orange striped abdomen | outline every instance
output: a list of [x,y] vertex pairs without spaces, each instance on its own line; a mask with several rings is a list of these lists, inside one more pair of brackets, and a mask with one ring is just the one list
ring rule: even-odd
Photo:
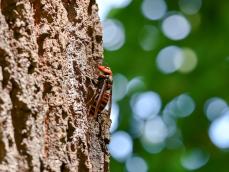
[[[110,99],[110,93],[105,92],[103,96],[100,101],[102,101],[98,104],[100,104],[97,111],[97,114],[99,114],[103,111]],[[92,115],[95,115],[96,107],[96,105],[99,100],[98,101],[99,96],[100,95],[96,96],[95,100],[93,104],[90,109],[90,113],[88,114]]]

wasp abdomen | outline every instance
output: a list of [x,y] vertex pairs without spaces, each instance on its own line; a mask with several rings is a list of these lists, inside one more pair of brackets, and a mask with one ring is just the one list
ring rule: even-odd
[[[98,114],[102,112],[106,106],[110,99],[110,94],[108,93],[104,93],[104,94],[101,100],[100,104],[98,108],[98,113],[97,111]],[[95,101],[91,107],[90,111],[90,115],[94,115],[95,114],[96,106],[97,101]],[[98,99],[98,95],[97,98],[95,99]]]

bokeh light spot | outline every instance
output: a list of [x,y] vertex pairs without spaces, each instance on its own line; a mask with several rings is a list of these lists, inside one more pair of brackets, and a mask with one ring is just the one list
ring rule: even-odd
[[195,108],[195,104],[193,100],[190,96],[186,94],[181,94],[183,95],[178,96],[176,100],[177,106],[179,110],[180,113],[177,115],[180,117],[184,117],[188,116],[193,112]]
[[143,50],[148,51],[153,50],[156,46],[158,40],[158,36],[159,32],[157,28],[155,26],[147,25],[145,26],[144,26],[140,34],[139,38],[140,46],[141,46]]
[[145,85],[142,79],[143,78],[136,76],[138,77],[135,77],[129,81],[129,82],[127,86],[127,90],[128,94],[134,92],[143,88],[144,88],[144,84]]
[[195,109],[195,104],[194,100],[187,94],[185,93],[176,97],[166,105],[165,109],[163,111],[163,117],[166,117],[167,115],[168,120],[170,116],[170,118],[185,117],[189,116]]
[[143,119],[137,118],[132,118],[131,123],[131,136],[134,138],[140,137],[143,133],[145,124]]
[[148,167],[147,164],[143,158],[136,156],[128,158],[125,164],[126,166],[127,171],[130,172],[146,172],[148,171]]
[[111,3],[113,7],[118,8],[123,8],[128,6],[132,1],[133,0],[117,0],[113,1],[110,1],[110,3]]
[[111,141],[108,147],[109,147],[109,152],[110,152],[112,157],[119,161],[123,161],[129,157],[132,153],[133,146],[133,142],[132,139],[129,134],[123,131],[119,131],[112,134],[111,139]]
[[156,60],[157,66],[159,69],[161,71],[166,74],[172,73],[174,72],[181,67],[182,61],[182,52],[181,48],[180,48],[176,46],[169,46],[162,49],[157,56]]
[[209,99],[205,104],[204,108],[205,114],[209,120],[213,120],[221,115],[224,111],[228,107],[226,102],[221,98],[217,97],[212,97],[214,98]]
[[191,28],[190,24],[187,19],[183,16],[179,14],[173,14],[175,15],[171,15],[164,19],[162,23],[162,30],[166,37],[167,36],[169,39],[174,40],[180,40],[185,38],[186,37],[187,37],[191,30]]
[[105,0],[107,1],[101,0],[96,0],[97,3],[99,8],[99,16],[102,21],[104,21],[107,17],[110,11],[114,8],[123,8],[129,5],[132,1],[130,0],[111,0],[109,1]]
[[158,116],[154,118],[146,121],[144,129],[144,133],[143,134],[144,140],[146,140],[146,142],[153,144],[158,144],[162,143],[166,139],[168,131],[167,132],[167,128],[164,122],[161,117]]
[[124,28],[122,24],[117,20],[111,19],[107,20],[106,20],[102,23],[103,25],[103,39],[104,47],[106,50],[113,51],[120,49],[123,45],[125,41],[125,37]]
[[167,6],[164,0],[144,0],[141,7],[143,15],[147,18],[151,20],[156,20],[160,19],[165,15],[167,10]]
[[127,91],[128,80],[127,79],[124,75],[120,74],[116,74],[113,78],[113,84],[112,89],[113,87],[112,101],[116,101],[120,100],[126,95]]
[[165,143],[163,142],[164,143],[155,144],[145,141],[147,140],[142,139],[141,142],[144,149],[148,152],[152,154],[156,154],[161,152],[165,147]]
[[189,48],[186,48],[182,49],[182,59],[181,63],[182,61],[181,65],[178,70],[183,73],[188,73],[190,72],[196,67],[197,63],[197,57],[196,53],[191,49]]
[[146,92],[139,94],[133,96],[131,100],[131,104],[132,110],[136,116],[142,119],[145,119],[156,115],[159,113],[161,106],[161,101],[160,97],[157,93],[150,91],[151,92]]
[[166,108],[163,112],[162,118],[166,125],[168,130],[168,137],[173,136],[177,131],[177,129],[176,120],[172,117],[176,115],[171,114],[173,115],[169,114],[172,112],[166,110],[169,110],[167,106]]
[[202,3],[202,0],[180,0],[179,3],[179,5],[182,11],[187,14],[192,15],[197,13],[201,7]]
[[184,155],[183,156],[181,159],[181,163],[183,167],[189,170],[194,170],[198,169],[207,164],[207,163],[209,159],[209,154],[205,152],[200,149],[196,149],[189,151]]
[[228,111],[224,113],[224,115],[220,117],[213,121],[211,125],[210,124],[209,132],[209,136],[212,142],[218,147],[224,149],[229,148],[229,133],[228,135],[229,127],[229,111]]
[[119,107],[117,103],[112,103],[111,113],[111,117],[112,123],[111,122],[110,132],[113,132],[117,129],[118,125],[119,111]]

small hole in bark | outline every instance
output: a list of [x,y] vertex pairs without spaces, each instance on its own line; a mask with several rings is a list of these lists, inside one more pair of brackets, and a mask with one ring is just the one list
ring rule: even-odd
[[63,136],[60,140],[61,143],[65,144],[66,142],[65,136],[64,138]]
[[31,35],[31,30],[30,29],[26,29],[25,32],[29,33],[27,34],[30,35]]
[[34,64],[30,64],[30,66],[28,68],[28,74],[32,74],[34,72],[35,68]]
[[45,34],[40,35],[37,39],[38,49],[38,55],[41,56],[42,56],[44,52],[43,47],[43,45],[45,38],[49,36],[49,34],[47,33]]
[[52,89],[52,87],[51,83],[47,82],[46,81],[43,85],[44,89],[42,97],[43,99],[46,95],[46,94],[50,93]]
[[72,123],[73,122],[68,121],[68,125],[67,134],[67,141],[70,142],[72,141],[72,137],[75,130],[75,128]]
[[62,65],[60,64],[59,63],[57,69],[60,70],[62,69]]
[[21,48],[17,48],[17,50],[18,54],[22,54],[24,50]]
[[71,151],[74,152],[76,151],[75,144],[71,143]]
[[36,84],[34,85],[35,89],[34,93],[38,93],[40,90],[39,86]]
[[64,119],[68,116],[67,112],[63,111],[62,114],[62,118]]
[[55,34],[54,38],[57,39],[59,39],[59,34]]
[[60,117],[58,116],[60,115],[55,115],[55,120],[58,125],[59,123]]
[[94,48],[95,50],[94,44],[94,40],[92,40],[92,53],[94,53]]
[[60,171],[63,172],[70,172],[70,171],[66,165],[67,164],[63,162],[61,166],[60,167]]
[[101,43],[102,41],[102,36],[100,35],[96,35],[96,37],[95,38],[97,43]]
[[17,41],[20,37],[22,37],[21,33],[19,31],[15,30],[14,33],[14,37]]
[[81,23],[82,22],[82,18],[77,18],[76,21],[76,23]]
[[101,60],[101,57],[99,56],[93,56],[93,59],[96,61]]
[[[40,18],[44,18],[47,19],[48,23],[52,23],[54,20],[52,14],[50,14],[50,11],[44,10],[42,10],[41,15],[42,17]],[[43,7],[43,6],[42,5],[42,7]]]
[[13,140],[12,139],[8,137],[8,141],[9,147],[12,147],[13,145]]
[[92,37],[93,33],[93,28],[90,26],[88,26],[87,31],[88,36],[91,37]]

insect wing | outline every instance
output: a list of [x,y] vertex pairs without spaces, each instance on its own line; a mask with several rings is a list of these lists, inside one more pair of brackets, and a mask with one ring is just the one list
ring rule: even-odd
[[112,101],[112,87],[110,90],[110,95],[109,104],[108,111],[108,115],[111,115]]
[[101,104],[101,101],[103,97],[107,87],[107,82],[108,81],[104,80],[103,85],[101,89],[101,91],[99,95],[99,97],[96,104],[94,116],[97,116],[98,111]]

